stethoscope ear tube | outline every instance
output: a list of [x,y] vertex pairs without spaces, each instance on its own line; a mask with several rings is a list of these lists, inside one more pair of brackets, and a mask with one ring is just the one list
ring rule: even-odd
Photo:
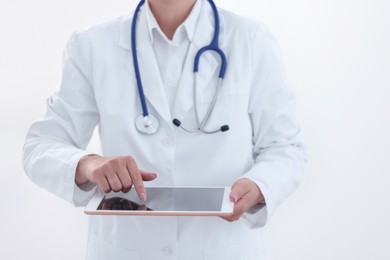
[[180,127],[181,123],[181,121],[175,118],[174,118],[172,122],[175,126]]
[[228,125],[224,125],[222,126],[221,127],[221,132],[225,132],[229,130],[230,129]]
[[[219,15],[216,6],[212,0],[208,0],[214,13],[215,25],[214,35],[210,44],[200,49],[196,54],[194,62],[194,72],[195,76],[194,93],[194,102],[196,118],[198,127],[195,129],[188,129],[183,127],[180,121],[175,117],[172,122],[175,126],[179,127],[188,132],[194,133],[200,131],[204,133],[211,134],[219,132],[225,132],[229,130],[229,125],[224,125],[213,131],[209,131],[205,130],[205,127],[210,118],[221,87],[221,82],[225,75],[227,64],[227,60],[224,52],[220,49],[218,44],[220,28]],[[203,120],[201,122],[198,116],[196,96],[196,80],[199,69],[199,62],[202,55],[207,51],[214,51],[220,56],[221,62],[221,66],[219,74],[218,84],[211,104]],[[138,91],[142,109],[142,115],[138,116],[135,123],[136,129],[140,132],[146,134],[153,134],[157,132],[159,127],[159,123],[156,117],[151,114],[149,114],[143,89],[142,80],[141,78],[137,55],[136,38],[136,25],[138,16],[141,8],[145,1],[146,0],[141,0],[135,10],[131,26],[131,48],[134,68]]]
[[[212,112],[214,108],[222,83],[226,71],[227,65],[227,60],[224,52],[220,49],[218,41],[219,40],[220,26],[219,17],[217,9],[213,1],[212,0],[208,0],[212,8],[214,14],[215,22],[215,29],[213,38],[210,44],[201,48],[196,54],[194,62],[194,80],[195,78],[194,87],[194,98],[195,114],[198,127],[195,129],[187,129],[181,125],[181,121],[176,118],[172,121],[175,126],[179,127],[188,132],[198,132],[200,131],[207,134],[211,134],[219,132],[225,132],[229,130],[229,125],[224,125],[217,129],[213,131],[209,131],[205,130],[205,127],[210,118]],[[217,87],[214,94],[213,99],[209,108],[203,120],[201,122],[199,119],[197,108],[196,94],[197,78],[199,71],[200,58],[206,51],[213,51],[217,53],[220,57],[221,61],[221,65]]]
[[194,66],[194,71],[195,73],[199,72],[199,68],[200,58],[203,53],[207,51],[213,51],[217,53],[220,57],[221,61],[221,66],[219,74],[219,78],[223,79],[225,75],[227,65],[227,61],[226,57],[224,53],[219,47],[218,45],[216,46],[209,45],[204,47],[199,50],[195,57]]

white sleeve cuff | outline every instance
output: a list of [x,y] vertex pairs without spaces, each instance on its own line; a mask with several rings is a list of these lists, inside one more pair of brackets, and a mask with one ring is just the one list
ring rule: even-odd
[[88,182],[79,186],[76,184],[75,179],[76,172],[77,166],[81,158],[88,155],[95,154],[87,151],[82,151],[76,155],[75,156],[73,162],[70,166],[69,172],[70,171],[68,182],[69,180],[69,185],[72,185],[72,189],[70,202],[74,204],[77,208],[78,207],[86,206],[96,191],[97,187],[96,184],[92,183],[93,182]]
[[260,204],[256,205],[251,208],[246,212],[243,215],[243,219],[245,219],[248,226],[253,229],[258,228],[264,227],[271,215],[273,211],[272,208],[272,203],[270,193],[265,185],[250,177],[249,173],[248,175],[243,175],[240,179],[246,178],[249,179],[254,182],[258,186],[260,190],[263,195],[265,202],[265,204]]
[[74,183],[73,200],[74,203],[77,207],[86,206],[96,191],[97,189],[97,185],[91,182],[88,182],[88,183],[78,186],[75,184]]

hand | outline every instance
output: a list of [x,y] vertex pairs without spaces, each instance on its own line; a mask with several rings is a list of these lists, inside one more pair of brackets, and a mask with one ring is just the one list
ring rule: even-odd
[[106,193],[112,191],[117,192],[121,191],[128,192],[131,188],[133,184],[141,201],[142,200],[146,200],[147,195],[144,186],[143,181],[149,181],[157,178],[156,174],[142,171],[138,169],[138,167],[134,159],[130,156],[116,157],[103,157],[96,155],[82,157],[77,165],[75,181],[78,186],[89,181],[97,184],[102,191]]
[[228,221],[231,222],[238,220],[246,211],[252,207],[257,204],[264,204],[264,197],[256,183],[246,178],[242,178],[244,179],[240,179],[233,184],[230,195],[230,200],[234,203],[234,207],[232,215],[223,218]]

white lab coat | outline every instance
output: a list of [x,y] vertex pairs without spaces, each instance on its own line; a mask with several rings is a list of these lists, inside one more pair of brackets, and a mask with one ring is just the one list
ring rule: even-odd
[[[230,126],[229,132],[210,135],[199,133],[188,133],[172,125],[172,118],[179,118],[186,127],[195,127],[193,85],[193,62],[196,51],[210,42],[214,31],[214,19],[209,4],[203,2],[198,27],[185,64],[173,110],[171,115],[149,37],[144,11],[141,12],[137,26],[139,64],[149,111],[158,117],[160,128],[155,135],[145,135],[137,132],[134,121],[141,112],[130,47],[130,33],[131,15],[76,33],[72,36],[64,52],[63,77],[58,91],[47,100],[47,112],[43,119],[33,124],[28,134],[23,154],[23,161],[26,172],[33,182],[78,206],[85,205],[94,190],[88,192],[81,190],[74,184],[75,170],[79,159],[90,152],[85,150],[95,126],[99,126],[102,155],[107,156],[132,155],[141,169],[158,173],[158,178],[147,185],[206,186],[231,186],[237,179],[245,177],[254,181],[262,191],[267,205],[261,210],[254,208],[246,213],[238,222],[230,223],[218,217],[134,217],[96,216],[90,217],[87,259],[96,260],[146,259],[225,260],[230,259],[255,260],[266,259],[262,238],[261,228],[278,205],[296,188],[302,176],[305,159],[305,149],[302,143],[300,128],[294,115],[294,98],[288,86],[276,43],[264,26],[220,9],[221,26],[220,45],[229,60],[225,80],[207,128],[214,129],[226,124]],[[207,53],[201,61],[197,93],[199,113],[203,116],[209,106],[216,85],[219,59]]]

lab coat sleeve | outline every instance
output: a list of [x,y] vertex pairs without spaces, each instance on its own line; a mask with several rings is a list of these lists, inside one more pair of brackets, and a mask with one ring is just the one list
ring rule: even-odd
[[262,227],[273,213],[276,207],[282,203],[297,187],[302,177],[306,158],[306,150],[302,140],[301,129],[294,114],[295,108],[294,96],[288,86],[284,69],[277,44],[272,36],[265,27],[261,25],[253,42],[253,66],[249,107],[249,112],[252,124],[253,134],[254,156],[255,164],[242,178],[248,178],[256,183],[264,196],[266,204],[260,211],[256,206],[247,212],[243,216],[252,228]]
[[61,84],[56,92],[46,100],[46,115],[40,120],[34,123],[29,130],[23,150],[23,166],[28,177],[39,186],[51,192],[77,206],[85,205],[93,193],[94,187],[90,185],[80,188],[75,183],[75,171],[80,158],[91,153],[85,150],[99,119],[98,110],[95,102],[91,79],[90,52],[87,41],[81,37],[80,33],[75,33],[68,42],[63,55],[63,67]]

